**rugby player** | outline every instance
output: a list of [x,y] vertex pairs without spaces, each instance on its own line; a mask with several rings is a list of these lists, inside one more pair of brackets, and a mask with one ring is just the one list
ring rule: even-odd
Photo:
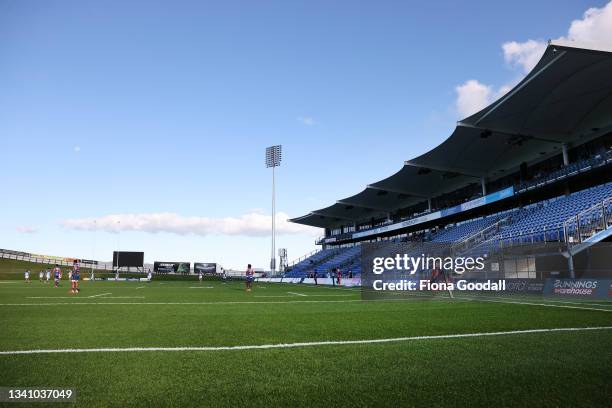
[[61,271],[57,263],[53,269],[54,281],[54,287],[59,287],[59,283],[61,276]]
[[246,291],[249,292],[252,290],[252,286],[254,278],[254,272],[250,263],[248,266],[245,274],[246,276]]
[[77,260],[74,260],[73,264],[73,268],[69,273],[70,278],[71,282],[71,293],[75,294],[79,292],[78,286],[78,282],[80,278],[80,268],[79,264]]

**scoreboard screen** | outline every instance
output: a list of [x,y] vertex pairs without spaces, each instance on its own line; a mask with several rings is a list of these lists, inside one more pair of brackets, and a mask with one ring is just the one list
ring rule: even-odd
[[113,251],[113,266],[126,267],[143,267],[144,261],[144,252]]

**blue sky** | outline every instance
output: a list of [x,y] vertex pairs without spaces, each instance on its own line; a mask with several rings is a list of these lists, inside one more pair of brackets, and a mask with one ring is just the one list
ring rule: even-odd
[[[278,173],[277,210],[293,218],[360,191],[365,185],[398,171],[403,162],[443,142],[463,114],[492,99],[523,76],[530,64],[524,60],[549,38],[601,36],[592,26],[607,27],[610,6],[601,1],[575,1],[453,2],[417,2],[163,1],[6,1],[0,1],[0,171],[4,194],[0,203],[0,247],[49,254],[109,260],[113,249],[144,250],[147,263],[155,260],[219,262],[228,267],[243,268],[248,261],[263,268],[270,260],[266,217],[270,215],[271,172],[264,165],[264,148],[274,144],[284,144],[283,164]],[[277,246],[288,248],[290,260],[314,249],[316,233],[281,222]],[[468,107],[457,103],[462,91],[467,99]],[[502,47],[515,40],[517,47]]]

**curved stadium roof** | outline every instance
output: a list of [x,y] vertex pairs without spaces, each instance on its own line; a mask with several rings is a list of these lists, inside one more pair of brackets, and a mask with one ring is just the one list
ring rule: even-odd
[[341,200],[330,206],[290,220],[297,223],[325,228],[382,217],[391,211],[410,206],[479,181],[483,177],[493,180],[518,170],[521,162],[533,163],[559,153],[563,143],[584,143],[612,130],[612,48],[599,46],[581,47],[572,42],[557,41],[550,43],[541,59],[529,74],[508,93],[484,109],[458,122],[454,132],[440,145],[428,152],[406,162],[398,172],[380,181],[369,185],[359,193]]

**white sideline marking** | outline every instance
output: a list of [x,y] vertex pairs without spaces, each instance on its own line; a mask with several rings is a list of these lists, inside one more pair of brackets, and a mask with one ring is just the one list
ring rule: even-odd
[[[207,302],[85,302],[81,303],[75,302],[34,303],[2,303],[0,306],[44,306],[67,305],[162,305],[214,305],[267,304],[283,304],[326,303],[335,303],[358,302],[383,301],[394,301],[389,299],[379,300],[371,300],[351,299],[349,300],[304,300],[282,301],[229,301]],[[56,299],[60,297],[52,297]],[[66,297],[72,299],[74,297]]]
[[134,289],[141,289],[146,287],[144,286],[139,286],[141,287],[137,287]]
[[[49,306],[72,305],[230,305],[234,304],[238,305],[243,304],[296,304],[319,303],[339,303],[362,302],[392,302],[396,301],[403,302],[407,302],[414,301],[414,299],[399,299],[354,299],[332,300],[299,300],[277,301],[230,301],[208,302],[106,302],[102,303],[98,302],[65,302],[43,303],[0,303],[0,306]],[[608,312],[612,312],[612,309],[603,309],[599,308],[549,304],[541,303],[510,301],[499,301],[465,297],[455,298],[455,301],[476,301],[539,306],[576,309]],[[74,297],[35,297],[33,298],[58,299],[66,298],[77,299]],[[431,299],[438,301],[452,301],[447,298]]]
[[592,310],[599,311],[612,312],[612,309],[605,309],[590,307],[573,306],[567,305],[550,304],[544,303],[529,302],[506,300],[497,300],[480,298],[468,297],[461,296],[460,299],[470,300],[475,301],[488,302],[510,304],[515,304],[537,306],[551,307],[562,308],[574,309],[587,310]]
[[104,293],[100,294],[88,296],[88,298],[93,298],[103,296],[110,295],[113,293]]
[[350,294],[310,294],[306,296],[315,297],[349,297],[354,296],[356,295]]
[[215,287],[211,286],[207,286],[203,287],[202,286],[198,286],[196,287],[188,287],[191,289],[212,289]]
[[339,290],[350,291],[360,291],[363,290],[359,287],[355,287],[335,286],[318,285],[310,284],[303,284],[302,288],[323,289]]
[[256,295],[253,297],[258,298],[293,298],[296,296],[292,295]]
[[291,292],[287,292],[287,293],[292,295],[299,296],[307,297],[309,295],[299,293]]
[[116,297],[111,296],[108,296],[103,298],[104,299],[143,299],[146,297],[142,296],[114,296]]
[[[580,302],[570,301],[556,300],[544,298],[540,301],[544,302],[548,302],[566,304],[570,304],[592,306],[599,306],[604,307],[611,306],[612,308],[612,303],[608,303],[602,302],[603,303]],[[477,297],[487,299],[501,300],[520,301],[531,301],[536,299],[524,297],[518,297],[517,300],[507,299],[503,297],[483,296],[480,295]],[[458,298],[462,298],[459,295]]]
[[599,327],[558,328],[538,329],[532,329],[509,331],[472,333],[460,334],[436,335],[373,339],[305,342],[253,345],[231,346],[212,346],[190,347],[146,347],[112,348],[72,349],[46,349],[24,350],[0,351],[0,355],[39,354],[64,353],[87,353],[110,352],[134,352],[157,351],[223,351],[265,349],[290,348],[336,345],[349,345],[386,343],[427,340],[450,339],[481,337],[510,335],[561,332],[594,331],[597,330],[611,330],[612,326],[603,326]]
[[[302,296],[317,297],[349,297],[354,295],[348,294],[311,294],[309,295],[304,295]],[[296,296],[294,295],[256,295],[253,297],[260,298],[293,298]],[[287,292],[290,293],[292,292]]]
[[73,296],[48,296],[44,297],[25,297],[28,299],[74,299],[77,297]]

